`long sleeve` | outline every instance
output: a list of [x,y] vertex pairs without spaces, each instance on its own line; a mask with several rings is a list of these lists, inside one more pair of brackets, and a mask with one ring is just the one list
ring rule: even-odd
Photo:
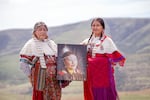
[[[125,61],[126,59],[125,58],[117,48],[115,44],[111,38],[107,38],[109,39],[109,49],[108,47],[109,52],[108,53],[111,63],[115,65],[118,63],[120,66],[124,66]],[[112,52],[112,53],[111,54],[111,52]]]
[[31,74],[31,70],[28,63],[26,63],[22,61],[20,61],[20,68],[25,74],[25,75],[29,76]]
[[121,66],[125,66],[124,65],[126,59],[119,51],[115,51],[111,54],[107,54],[107,55],[109,58],[112,64],[112,65],[116,65],[117,63]]
[[20,68],[28,77],[31,73],[31,66],[33,65],[32,60],[34,56],[32,56],[20,55]]
[[31,73],[31,68],[30,68],[32,57],[32,49],[30,48],[32,48],[31,44],[32,42],[31,41],[33,40],[29,39],[31,40],[27,41],[23,48],[21,49],[20,54],[20,68],[25,74],[25,75],[29,76]]

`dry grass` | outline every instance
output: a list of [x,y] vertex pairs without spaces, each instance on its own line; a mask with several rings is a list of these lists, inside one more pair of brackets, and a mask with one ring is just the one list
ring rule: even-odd
[[[21,95],[22,91],[25,91],[26,88],[32,89],[29,83],[25,83],[27,84],[24,84],[16,86],[9,86],[6,88],[0,89],[0,100],[32,100],[31,97],[32,99],[31,95]],[[60,100],[84,100],[83,97],[83,86],[82,82],[72,82],[70,85],[62,90],[62,99]],[[147,90],[136,91],[120,92],[119,91],[120,100],[150,100],[150,89],[145,89]]]

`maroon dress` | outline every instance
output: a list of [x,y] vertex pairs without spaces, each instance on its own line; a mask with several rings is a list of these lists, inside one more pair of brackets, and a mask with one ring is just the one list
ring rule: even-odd
[[[33,91],[32,100],[61,100],[61,88],[59,82],[56,77],[56,62],[54,62],[47,56],[45,56],[45,60],[47,68],[46,68],[45,83],[44,81],[45,86],[44,84],[44,89],[42,91],[37,89],[38,79],[39,81],[38,76],[40,68],[40,62],[38,59],[35,64],[32,68],[31,71],[32,83]],[[21,55],[21,58],[24,58],[29,59],[27,60],[33,62],[33,60],[35,57],[36,56],[31,56]]]

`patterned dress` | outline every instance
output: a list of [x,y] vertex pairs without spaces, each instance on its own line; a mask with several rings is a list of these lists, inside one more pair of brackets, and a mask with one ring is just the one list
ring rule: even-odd
[[[104,35],[100,40],[99,37],[95,37],[93,36],[90,41],[90,43],[88,46],[88,51],[90,48],[91,52],[88,52],[88,58],[87,75],[87,79],[88,80],[84,81],[84,100],[115,100],[119,99],[116,88],[115,84],[114,73],[114,68],[113,70],[114,65],[118,63],[122,66],[123,66],[125,59],[120,53],[111,39],[111,38]],[[83,40],[83,44],[86,44],[88,39],[87,38],[84,42]]]
[[[25,44],[20,53],[20,62],[21,68],[23,71],[27,76],[31,75],[32,78],[31,78],[33,90],[33,94],[32,99],[35,100],[61,100],[61,88],[59,84],[59,82],[56,78],[56,63],[57,45],[53,42],[55,41],[49,40],[39,41],[32,38]],[[45,62],[46,68],[44,68],[44,72],[46,73],[42,74],[44,75],[39,77],[39,74],[42,68],[41,67],[43,62],[41,62],[39,52],[37,48],[37,46],[41,46],[40,47],[44,58],[44,64]],[[44,88],[41,90],[38,89],[39,81],[39,80],[43,79],[44,77],[44,81],[42,81],[42,84],[44,84]],[[38,45],[37,44],[38,42]]]

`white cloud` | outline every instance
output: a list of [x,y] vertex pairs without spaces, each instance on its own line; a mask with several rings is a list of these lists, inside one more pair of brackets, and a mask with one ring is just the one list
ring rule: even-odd
[[31,28],[34,24],[37,21],[41,20],[47,23],[49,25],[47,26],[52,26],[70,23],[89,19],[93,17],[143,17],[150,17],[150,8],[149,10],[150,1],[148,0],[114,0],[116,1],[110,0],[41,0],[3,0],[1,1],[0,2],[0,23],[1,21],[0,27],[0,31],[1,29],[16,28]]

